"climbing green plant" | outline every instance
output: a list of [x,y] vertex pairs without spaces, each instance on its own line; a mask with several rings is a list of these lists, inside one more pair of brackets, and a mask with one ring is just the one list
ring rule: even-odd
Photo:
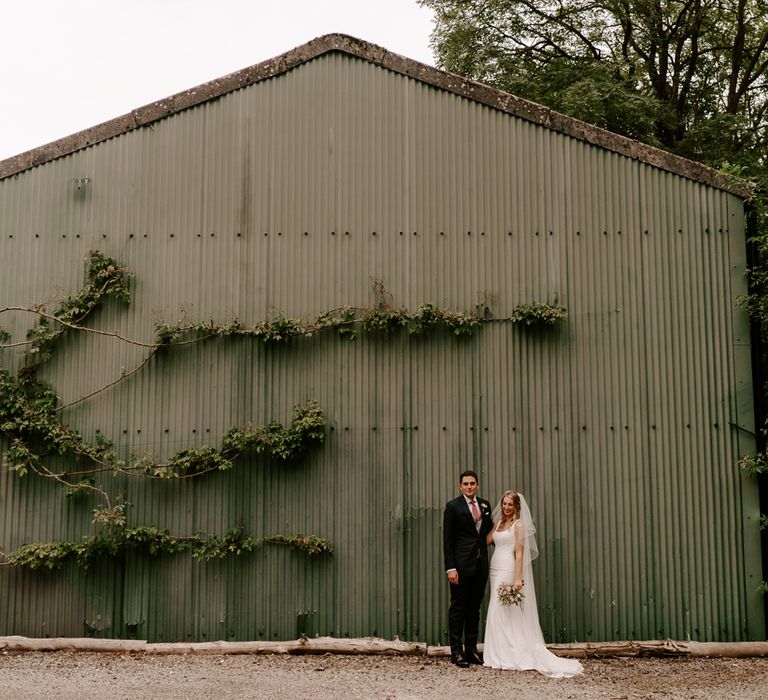
[[86,283],[79,292],[63,300],[53,312],[51,317],[41,316],[37,324],[28,333],[29,344],[26,366],[19,375],[23,377],[31,377],[41,365],[49,360],[54,347],[65,332],[74,327],[79,327],[83,322],[100,304],[108,296],[127,303],[131,300],[126,270],[115,260],[97,251],[91,251],[87,261]]
[[[284,462],[296,461],[313,445],[321,444],[325,438],[326,419],[320,406],[314,400],[295,407],[291,423],[286,426],[274,421],[265,426],[232,428],[224,435],[220,447],[202,446],[178,451],[166,461],[160,461],[150,455],[132,455],[127,460],[119,458],[111,442],[99,434],[93,442],[87,440],[77,431],[61,423],[56,410],[57,397],[54,391],[38,382],[18,382],[5,369],[0,369],[0,432],[8,438],[9,446],[4,455],[4,466],[22,477],[30,471],[60,482],[69,496],[90,490],[107,495],[94,484],[94,474],[107,471],[159,478],[177,478],[203,475],[211,471],[231,469],[234,461],[245,453],[264,454]],[[59,457],[70,456],[76,465],[71,469],[47,466],[52,455]]]
[[167,462],[159,462],[149,456],[136,457],[123,469],[137,470],[146,475],[161,478],[175,478],[198,475],[215,470],[225,471],[232,468],[234,460],[246,453],[264,454],[283,462],[297,461],[312,445],[324,443],[326,423],[323,411],[315,401],[309,401],[305,404],[296,406],[291,423],[287,426],[274,421],[265,426],[232,428],[224,435],[220,447],[205,446],[184,449],[172,455]]
[[738,466],[743,472],[749,476],[755,476],[761,474],[768,474],[768,453],[763,452],[752,455],[743,455],[738,461]]
[[[3,465],[22,478],[31,472],[59,483],[67,499],[96,494],[103,500],[93,511],[93,523],[103,531],[79,540],[27,545],[7,556],[7,563],[30,568],[55,568],[69,558],[86,567],[96,556],[114,556],[128,548],[145,549],[150,553],[173,553],[190,547],[195,558],[209,559],[250,550],[265,543],[288,544],[312,556],[333,551],[328,542],[313,535],[280,535],[253,539],[236,527],[221,537],[175,537],[155,526],[127,527],[126,503],[120,497],[113,499],[98,477],[102,472],[156,479],[182,479],[233,468],[235,461],[247,453],[263,455],[282,463],[294,462],[325,439],[326,417],[314,400],[295,407],[292,419],[287,426],[274,421],[262,426],[230,427],[218,446],[206,445],[180,450],[163,461],[150,454],[119,455],[111,441],[98,434],[92,441],[60,420],[61,410],[106,390],[143,369],[157,353],[212,338],[251,337],[274,346],[329,330],[353,341],[362,334],[383,335],[404,331],[415,337],[442,330],[457,336],[471,336],[485,321],[507,321],[529,325],[552,325],[568,317],[563,307],[537,303],[517,306],[509,319],[491,319],[489,306],[480,303],[468,311],[443,309],[431,303],[421,304],[414,313],[396,304],[382,282],[374,281],[375,303],[370,307],[342,307],[324,313],[311,321],[290,318],[280,312],[249,327],[236,320],[220,325],[211,320],[193,323],[157,323],[153,342],[133,340],[83,324],[107,297],[130,303],[129,277],[126,269],[112,258],[93,250],[88,257],[85,286],[49,312],[43,304],[27,308],[7,307],[2,311],[24,311],[38,315],[38,322],[28,333],[26,344],[25,364],[15,376],[0,367],[0,432],[8,441]],[[150,350],[141,363],[103,387],[63,406],[54,389],[37,377],[37,370],[50,359],[58,342],[67,332],[83,332],[109,336]],[[11,341],[11,334],[0,328],[0,343]]]
[[[324,441],[325,417],[316,401],[294,408],[293,422],[286,427],[275,421],[263,427],[232,428],[224,437],[221,447],[205,446],[181,450],[163,462],[149,455],[134,455],[121,460],[110,441],[99,435],[92,441],[86,440],[81,433],[60,421],[58,396],[53,388],[36,378],[36,369],[50,358],[52,350],[65,332],[83,329],[80,325],[107,297],[114,297],[126,303],[130,301],[126,269],[115,260],[97,251],[91,251],[88,260],[85,285],[80,291],[62,301],[53,313],[42,318],[30,333],[26,364],[16,376],[0,367],[0,433],[7,438],[9,446],[4,455],[4,466],[23,477],[30,471],[61,482],[67,496],[96,491],[103,496],[108,509],[113,508],[107,492],[96,485],[94,474],[107,471],[161,478],[178,478],[231,468],[234,460],[246,452],[265,454],[285,462],[297,459],[313,444]],[[66,456],[74,465],[69,468],[48,465],[52,461],[60,463]]]
[[[36,569],[56,569],[69,559],[86,568],[96,558],[115,556],[128,549],[147,551],[150,555],[179,552],[191,548],[195,557],[206,559],[224,556],[232,551],[248,551],[264,543],[287,544],[311,555],[333,552],[330,543],[314,535],[275,535],[265,538],[245,537],[241,528],[235,528],[223,537],[173,536],[165,530],[150,525],[128,528],[125,502],[120,495],[115,501],[98,482],[98,473],[108,472],[153,478],[186,478],[232,468],[234,461],[246,453],[262,454],[285,463],[299,459],[311,446],[324,442],[326,421],[322,410],[314,400],[296,407],[289,426],[274,421],[264,426],[233,427],[225,434],[219,447],[205,446],[180,450],[163,463],[148,454],[120,458],[111,442],[100,435],[90,442],[80,432],[61,422],[59,400],[54,389],[36,377],[38,368],[50,358],[59,340],[70,330],[120,336],[83,327],[82,323],[109,296],[127,303],[131,300],[125,270],[115,260],[95,251],[89,255],[85,285],[79,292],[63,300],[51,314],[41,304],[26,310],[18,307],[2,309],[37,313],[39,320],[29,333],[26,341],[25,364],[15,376],[0,367],[0,432],[9,442],[4,454],[4,466],[22,477],[31,472],[60,483],[68,499],[88,493],[101,495],[104,501],[93,510],[92,521],[101,531],[76,541],[65,540],[28,544],[3,557],[3,564]],[[289,324],[275,324],[263,332],[276,336],[290,331]],[[140,368],[162,347],[138,342],[152,350]],[[8,342],[12,336],[1,328],[0,342]]]
[[158,347],[166,349],[176,345],[215,338],[242,336],[256,338],[273,345],[285,343],[294,338],[301,337],[308,338],[325,331],[334,331],[346,339],[354,340],[363,335],[388,335],[404,330],[413,335],[421,335],[442,330],[448,331],[456,336],[470,336],[486,321],[490,320],[488,307],[481,303],[468,311],[443,309],[431,303],[421,304],[414,313],[403,307],[395,305],[390,295],[379,281],[373,283],[377,301],[372,307],[359,307],[345,306],[325,312],[310,321],[290,318],[281,313],[251,326],[245,326],[238,318],[227,324],[217,324],[211,320],[193,323],[158,323],[155,327],[155,340]]
[[485,317],[485,309],[479,306],[469,312],[463,312],[440,309],[432,304],[422,304],[411,318],[409,332],[417,336],[437,328],[444,328],[457,336],[470,336],[480,325]]
[[[763,368],[768,367],[768,180],[766,176],[767,172],[759,156],[753,167],[744,164],[724,162],[719,168],[732,183],[747,191],[748,232],[752,235],[748,238],[749,266],[747,273],[748,290],[746,294],[738,298],[737,302],[749,313],[757,370],[754,377],[758,394],[762,398],[757,408],[768,408],[768,375]],[[768,415],[757,416],[762,425],[756,436],[757,442],[757,454],[741,456],[737,465],[746,475],[764,478],[768,471]],[[761,530],[767,530],[768,515],[762,513],[760,521]],[[759,591],[768,595],[768,581],[761,581]],[[768,542],[768,533],[763,532],[763,543]]]
[[[768,474],[768,451],[764,451],[753,455],[743,455],[738,461],[738,466],[745,475],[755,477]],[[768,530],[768,515],[761,514],[759,524],[761,531]],[[761,581],[758,588],[758,592],[768,594],[768,581]]]
[[268,344],[281,344],[298,337],[310,337],[323,331],[334,331],[344,338],[354,340],[363,335],[389,335],[403,330],[414,336],[421,336],[433,332],[446,331],[456,336],[472,336],[484,323],[505,321],[529,327],[534,326],[542,327],[553,326],[566,320],[568,316],[567,309],[561,305],[536,302],[517,305],[508,318],[492,318],[488,304],[480,303],[469,310],[463,311],[442,308],[432,303],[422,303],[415,312],[398,305],[380,281],[373,280],[373,289],[376,301],[371,307],[344,306],[324,312],[311,321],[291,318],[279,313],[252,326],[246,326],[238,318],[226,324],[217,324],[211,320],[192,323],[159,323],[155,326],[157,347],[165,348],[220,337],[243,336],[257,338]]
[[567,311],[564,307],[557,305],[551,305],[547,303],[533,302],[534,303],[521,304],[515,307],[510,315],[510,319],[513,323],[520,324],[529,327],[541,327],[554,326],[567,318]]
[[202,535],[174,536],[168,530],[147,525],[130,528],[120,525],[113,525],[102,532],[75,540],[58,540],[46,543],[27,544],[6,555],[2,564],[32,570],[58,570],[69,560],[86,570],[97,560],[117,557],[127,552],[141,552],[153,557],[190,551],[195,559],[206,561],[244,554],[266,544],[275,544],[288,546],[311,557],[333,553],[333,546],[328,540],[312,535],[278,535],[256,538],[245,535],[242,526],[235,526],[221,537],[214,535],[206,537]]
[[221,559],[231,555],[238,555],[248,552],[264,544],[277,544],[289,546],[311,557],[333,553],[333,547],[329,541],[314,535],[297,534],[292,536],[277,535],[261,538],[254,538],[245,535],[242,526],[237,526],[229,530],[223,537],[212,536],[207,538],[192,538],[192,554],[194,558],[207,561],[213,559]]

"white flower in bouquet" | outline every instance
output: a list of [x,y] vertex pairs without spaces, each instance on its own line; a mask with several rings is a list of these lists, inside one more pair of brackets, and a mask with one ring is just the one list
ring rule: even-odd
[[512,584],[502,582],[498,588],[497,592],[499,600],[503,606],[518,605],[523,601],[524,597],[523,591],[518,589]]

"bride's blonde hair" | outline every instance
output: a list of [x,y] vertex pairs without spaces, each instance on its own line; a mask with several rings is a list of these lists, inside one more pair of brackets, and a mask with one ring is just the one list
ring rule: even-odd
[[[500,503],[502,505],[498,527],[501,528],[507,524],[507,522],[513,522],[520,517],[520,511],[521,507],[520,500],[520,496],[518,492],[514,490],[507,490],[502,495]],[[511,518],[507,519],[503,512],[503,503],[506,498],[512,499],[513,513]]]

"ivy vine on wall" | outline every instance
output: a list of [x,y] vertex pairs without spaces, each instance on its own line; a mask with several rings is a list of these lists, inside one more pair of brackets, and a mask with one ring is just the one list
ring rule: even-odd
[[[103,471],[157,479],[198,477],[211,471],[231,469],[236,458],[246,453],[264,454],[283,462],[291,462],[300,458],[311,446],[324,442],[326,422],[321,407],[314,401],[295,407],[292,421],[288,427],[274,421],[265,426],[234,427],[226,432],[219,447],[204,446],[182,450],[163,463],[147,455],[133,455],[127,460],[120,459],[111,442],[98,435],[93,442],[59,420],[60,404],[55,390],[37,377],[39,368],[50,359],[59,340],[68,331],[101,332],[81,325],[107,296],[129,303],[130,297],[126,271],[114,260],[94,250],[89,256],[85,286],[76,294],[66,299],[49,315],[42,304],[29,309],[7,308],[1,311],[23,310],[38,314],[39,322],[29,333],[26,342],[10,346],[26,345],[25,364],[15,376],[0,367],[0,433],[9,441],[4,456],[4,466],[22,477],[30,472],[61,484],[67,497],[89,492],[99,494],[104,501],[93,512],[93,522],[102,530],[77,542],[64,540],[26,545],[4,556],[3,564],[36,569],[55,569],[70,558],[85,567],[99,556],[115,556],[129,549],[144,550],[151,554],[176,552],[191,549],[194,557],[205,560],[250,551],[261,544],[274,543],[289,545],[311,556],[334,551],[331,542],[314,535],[277,535],[261,538],[246,537],[239,526],[222,537],[172,536],[165,530],[148,525],[132,528],[127,527],[126,504],[120,497],[113,499],[107,490],[98,485],[96,476]],[[77,466],[68,469],[50,464],[67,460]],[[0,328],[3,341],[11,340],[10,334]]]
[[333,547],[328,541],[313,535],[277,535],[261,538],[245,536],[242,526],[232,527],[223,537],[195,535],[182,537],[170,535],[169,531],[152,526],[126,527],[113,526],[105,532],[85,537],[78,541],[60,540],[47,543],[28,544],[7,555],[7,564],[34,570],[58,570],[66,561],[73,561],[78,566],[86,570],[98,559],[115,558],[129,551],[144,553],[152,557],[164,554],[174,554],[191,550],[193,558],[205,561],[243,554],[265,544],[276,544],[289,546],[311,557],[333,553]]
[[[365,334],[389,334],[403,330],[415,336],[443,330],[461,338],[472,335],[483,323],[505,321],[529,327],[551,327],[568,317],[565,308],[536,302],[516,306],[509,318],[491,318],[488,306],[480,303],[468,311],[445,310],[426,302],[413,312],[396,305],[382,283],[374,280],[375,305],[368,307],[342,307],[325,312],[312,321],[288,318],[282,313],[249,327],[236,320],[220,325],[211,320],[197,323],[157,323],[155,340],[147,342],[86,326],[85,321],[107,297],[130,304],[128,271],[115,260],[95,250],[89,254],[85,286],[49,312],[43,304],[27,307],[4,307],[0,313],[12,311],[35,314],[38,320],[25,341],[10,344],[11,334],[0,327],[0,348],[25,347],[24,364],[15,376],[0,367],[0,432],[8,441],[3,465],[21,477],[31,472],[61,484],[67,498],[87,493],[98,494],[103,501],[93,512],[93,521],[102,531],[81,540],[30,544],[4,556],[6,565],[53,569],[70,559],[85,567],[99,556],[114,556],[130,549],[169,554],[190,549],[195,558],[206,559],[245,552],[265,543],[288,544],[312,556],[333,551],[331,543],[314,535],[278,535],[256,539],[245,536],[238,526],[222,537],[176,536],[154,526],[127,527],[126,504],[120,497],[114,498],[97,481],[98,474],[110,472],[152,479],[182,479],[230,469],[238,458],[247,453],[261,454],[283,462],[292,462],[325,439],[326,419],[315,400],[296,407],[289,425],[272,422],[264,426],[233,427],[224,434],[220,445],[182,449],[163,462],[148,454],[132,454],[126,459],[121,458],[110,441],[99,435],[91,442],[58,418],[62,410],[101,393],[141,371],[157,353],[211,339],[241,336],[255,338],[274,345],[331,330],[351,341]],[[36,377],[41,366],[49,361],[60,339],[68,332],[82,332],[111,337],[149,350],[140,364],[98,389],[62,405],[54,389]],[[75,466],[64,468],[54,464],[63,461]]]
[[[748,476],[755,477],[768,475],[768,450],[752,455],[744,455],[738,460],[738,465],[742,472]],[[768,515],[764,514],[760,514],[759,526],[761,530],[768,530]],[[762,593],[768,594],[768,581],[762,580],[758,587],[758,591]]]
[[465,311],[443,309],[431,303],[423,303],[413,312],[396,305],[381,281],[373,279],[373,289],[377,302],[371,307],[345,306],[324,312],[312,321],[290,318],[281,313],[251,326],[245,326],[238,318],[227,324],[218,324],[211,320],[192,323],[160,323],[156,325],[156,345],[162,348],[220,337],[245,336],[261,339],[265,343],[284,343],[293,338],[302,337],[308,338],[325,331],[332,331],[349,340],[354,340],[363,335],[391,334],[403,330],[414,336],[422,336],[435,331],[446,331],[458,337],[470,337],[483,323],[506,321],[526,327],[553,327],[567,318],[567,310],[562,306],[539,302],[520,304],[513,308],[511,315],[506,318],[491,318],[488,304],[480,303]]

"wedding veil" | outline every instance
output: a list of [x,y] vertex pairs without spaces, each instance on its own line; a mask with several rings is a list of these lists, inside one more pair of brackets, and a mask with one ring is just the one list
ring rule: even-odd
[[[513,491],[503,494],[508,496],[516,493],[519,498],[519,520],[515,521],[512,532],[494,533],[496,547],[489,565],[492,594],[488,610],[484,643],[485,663],[493,668],[534,669],[549,677],[563,677],[575,675],[584,671],[581,665],[576,659],[560,659],[547,649],[539,620],[532,561],[539,555],[535,537],[536,529],[528,504],[522,494]],[[524,543],[522,567],[523,598],[516,607],[504,607],[498,594],[499,588],[518,582],[520,562],[515,558],[521,539]],[[499,524],[501,514],[501,500],[492,513],[494,523]]]
[[[520,525],[519,534],[524,540],[525,549],[524,552],[524,560],[532,561],[537,558],[539,554],[535,536],[536,530],[530,510],[523,494],[517,491],[520,501],[520,514],[519,512]],[[503,495],[492,512],[492,519],[495,526],[502,518],[502,510],[501,505],[504,497]]]

